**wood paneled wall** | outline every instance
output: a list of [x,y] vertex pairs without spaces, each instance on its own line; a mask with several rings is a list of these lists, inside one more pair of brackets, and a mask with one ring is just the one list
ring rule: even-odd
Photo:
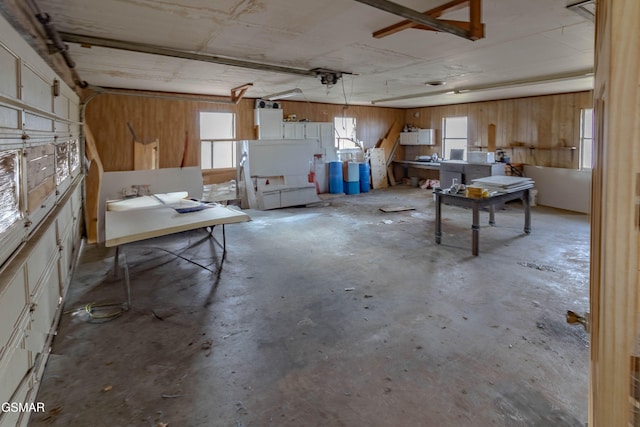
[[[180,167],[185,147],[185,138],[187,138],[185,166],[199,166],[200,151],[199,134],[199,115],[200,111],[236,113],[237,139],[254,139],[253,118],[253,100],[241,100],[239,104],[218,103],[194,100],[171,99],[167,96],[162,98],[145,96],[142,92],[138,96],[111,94],[101,94],[87,102],[85,121],[92,129],[97,149],[105,171],[119,171],[134,170],[134,141],[126,123],[130,123],[139,141],[159,140],[159,168]],[[215,97],[198,97],[215,101]]]
[[[422,128],[436,129],[437,145],[432,147],[406,147],[406,153],[399,151],[396,158],[436,153],[441,155],[442,117],[467,115],[469,122],[469,145],[472,150],[486,150],[489,124],[496,124],[496,146],[506,149],[513,162],[557,167],[578,168],[579,152],[568,148],[579,146],[580,109],[592,107],[592,92],[574,93],[412,109],[402,109],[362,106],[350,106],[292,101],[281,101],[284,116],[295,114],[298,120],[305,119],[312,121],[331,122],[337,117],[355,117],[357,124],[357,138],[363,141],[365,148],[373,147],[386,133],[395,120]],[[159,139],[159,164],[161,168],[181,166],[186,134],[188,138],[185,166],[199,165],[200,152],[198,119],[200,111],[236,112],[237,139],[255,139],[253,118],[254,99],[244,99],[238,104],[203,102],[203,98],[214,101],[221,98],[197,97],[201,100],[188,100],[112,94],[101,94],[87,102],[85,122],[92,128],[97,146],[105,171],[132,170],[134,165],[134,142],[126,124],[130,123],[140,141]],[[522,146],[513,147],[517,142]]]
[[490,124],[496,124],[496,144],[498,148],[504,148],[514,163],[525,163],[537,165],[570,168],[577,168],[579,164],[579,150],[571,150],[570,147],[579,147],[580,127],[580,109],[592,107],[592,91],[582,92],[451,105],[410,109],[406,110],[405,117],[406,122],[420,128],[436,129],[437,147],[419,147],[420,153],[416,147],[406,153],[412,155],[437,153],[442,155],[442,121],[443,117],[467,116],[469,129],[469,150],[486,150],[488,143],[488,130]]
[[[184,147],[185,135],[188,134],[187,152],[185,166],[199,166],[200,151],[198,118],[201,111],[236,112],[236,131],[237,139],[256,139],[253,114],[254,99],[242,99],[239,104],[215,103],[150,97],[113,94],[101,94],[87,102],[85,122],[91,127],[100,156],[105,171],[132,170],[134,165],[134,141],[126,123],[131,124],[139,141],[159,139],[159,166],[163,168],[180,166]],[[295,114],[299,120],[305,118],[311,121],[332,122],[335,117],[355,117],[358,129],[357,138],[363,141],[366,148],[372,147],[384,136],[395,120],[404,122],[404,110],[398,109],[361,106],[348,106],[290,101],[286,101],[282,103],[284,116]]]

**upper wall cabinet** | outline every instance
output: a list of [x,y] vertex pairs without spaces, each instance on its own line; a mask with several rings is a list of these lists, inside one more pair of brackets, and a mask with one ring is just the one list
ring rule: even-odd
[[258,131],[258,139],[283,139],[283,109],[275,109],[259,108],[254,110],[254,123]]
[[416,132],[400,132],[400,145],[435,145],[435,129],[420,129]]

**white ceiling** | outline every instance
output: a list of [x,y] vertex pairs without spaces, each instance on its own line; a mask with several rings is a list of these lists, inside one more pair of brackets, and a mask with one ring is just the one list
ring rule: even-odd
[[[594,24],[586,18],[567,9],[566,5],[576,0],[482,0],[482,21],[485,25],[485,38],[473,42],[451,34],[410,29],[379,39],[371,37],[375,31],[404,19],[353,0],[166,0],[36,0],[40,9],[50,15],[58,31],[145,44],[166,48],[308,70],[322,68],[348,73],[333,87],[324,86],[316,77],[264,71],[99,47],[88,48],[69,42],[69,51],[83,80],[97,86],[222,95],[229,96],[231,88],[253,82],[245,97],[256,98],[298,87],[304,92],[293,99],[344,104],[370,105],[372,101],[434,93],[441,94],[375,103],[380,106],[414,107],[592,89],[592,77],[583,75],[593,68]],[[396,0],[398,4],[423,12],[447,2],[443,0]],[[468,20],[468,8],[443,15],[443,19]],[[523,85],[522,80],[544,80],[556,76],[566,77],[556,82]],[[425,81],[446,80],[446,86],[428,87]],[[485,88],[510,82],[507,88]],[[567,74],[580,74],[582,78],[566,78]],[[441,92],[457,90],[465,93],[445,94]]]

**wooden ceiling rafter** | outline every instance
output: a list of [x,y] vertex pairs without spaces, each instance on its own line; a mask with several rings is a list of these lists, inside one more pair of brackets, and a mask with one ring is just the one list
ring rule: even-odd
[[231,89],[231,100],[236,104],[238,104],[240,100],[241,100],[248,89],[252,86],[253,86],[253,83],[246,83],[242,85]]
[[[469,21],[442,20],[438,19],[439,22],[446,23],[464,30],[467,34],[467,38],[474,41],[479,39],[484,38],[484,24],[481,23],[481,0],[452,0],[442,5],[423,12],[425,16],[436,19],[443,15],[444,13],[451,12],[469,7]],[[440,31],[442,30],[407,19],[386,27],[377,31],[372,34],[374,38],[382,38],[410,28],[432,31]]]

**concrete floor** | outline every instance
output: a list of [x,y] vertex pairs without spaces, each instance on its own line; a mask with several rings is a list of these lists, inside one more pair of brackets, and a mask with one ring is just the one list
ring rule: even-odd
[[[513,202],[496,214],[497,227],[482,226],[479,257],[471,256],[470,210],[444,205],[443,245],[434,244],[434,208],[430,190],[400,186],[359,195],[336,197],[312,207],[249,212],[254,221],[227,226],[228,254],[218,275],[222,251],[200,230],[126,246],[132,285],[133,309],[112,321],[89,321],[82,308],[88,302],[124,301],[123,288],[111,272],[115,251],[93,246],[85,247],[71,286],[37,400],[46,403],[47,413],[32,416],[31,426],[373,426],[584,426],[587,419],[588,337],[582,328],[565,324],[565,310],[588,311],[589,222],[587,216],[543,207],[533,207],[532,235],[523,235],[522,205]],[[412,206],[414,211],[382,213],[379,207]],[[486,224],[489,213],[483,212],[480,219]]]

